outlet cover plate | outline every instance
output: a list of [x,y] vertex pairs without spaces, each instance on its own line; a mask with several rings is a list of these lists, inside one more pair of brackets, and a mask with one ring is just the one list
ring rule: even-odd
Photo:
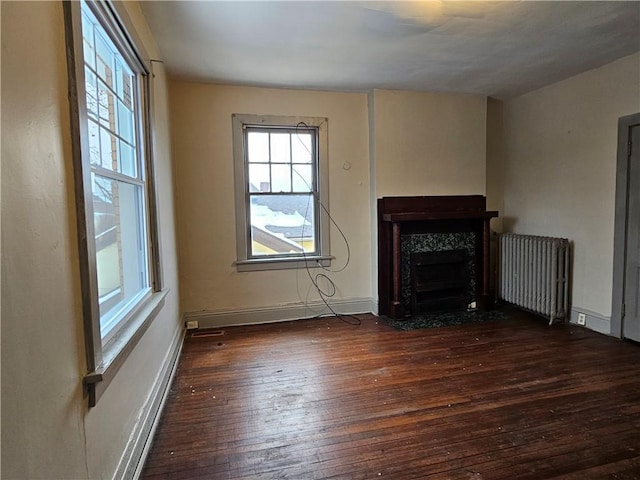
[[193,320],[191,321],[187,321],[186,324],[186,329],[189,330],[197,329],[199,328],[199,324],[197,320]]
[[578,313],[577,322],[580,325],[585,325],[586,323],[586,315],[583,313]]

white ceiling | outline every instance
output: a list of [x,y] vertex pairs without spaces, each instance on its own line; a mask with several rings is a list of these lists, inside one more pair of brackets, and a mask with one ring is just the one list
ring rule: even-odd
[[509,98],[605,64],[640,50],[640,2],[583,1],[579,2],[493,2],[477,1],[465,2],[436,0],[427,2],[287,1],[148,1],[141,3],[169,72],[175,75],[199,81],[280,87],[352,91],[364,91],[374,88],[418,90],[484,94],[498,98]]

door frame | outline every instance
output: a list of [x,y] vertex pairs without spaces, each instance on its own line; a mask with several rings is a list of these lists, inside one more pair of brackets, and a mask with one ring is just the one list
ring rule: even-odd
[[614,245],[613,272],[612,310],[611,325],[611,335],[623,339],[623,325],[622,310],[624,298],[626,259],[626,245],[628,214],[629,178],[629,164],[628,145],[630,137],[630,126],[640,124],[640,113],[619,117],[618,124],[618,135],[615,204]]

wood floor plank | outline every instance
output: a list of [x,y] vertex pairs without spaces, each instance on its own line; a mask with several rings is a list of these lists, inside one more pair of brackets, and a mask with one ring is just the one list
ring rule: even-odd
[[510,318],[497,322],[403,332],[394,330],[375,316],[361,316],[361,326],[348,325],[335,318],[227,328],[217,337],[187,338],[176,375],[141,478],[150,479],[362,479],[385,478],[399,480],[418,478],[447,479],[640,478],[640,347],[570,325],[549,326],[535,316],[504,307]]

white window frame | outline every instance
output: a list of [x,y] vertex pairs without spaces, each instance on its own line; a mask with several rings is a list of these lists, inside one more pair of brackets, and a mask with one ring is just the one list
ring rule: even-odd
[[[331,262],[329,236],[330,221],[326,211],[329,204],[328,167],[328,119],[320,117],[309,117],[239,114],[232,114],[234,168],[237,259],[234,263],[238,271],[249,271],[321,267],[329,267]],[[251,240],[251,229],[249,211],[249,190],[245,127],[287,128],[292,129],[300,128],[305,129],[305,125],[317,131],[314,171],[316,189],[313,193],[316,231],[315,237],[317,242],[315,254],[292,254],[276,256],[254,257],[250,256]]]
[[[72,138],[81,280],[87,372],[83,379],[84,391],[90,407],[94,406],[163,305],[167,291],[162,291],[156,204],[152,155],[152,117],[150,67],[148,57],[123,6],[109,1],[87,0],[86,4],[135,74],[138,101],[136,108],[140,116],[136,128],[137,132],[138,168],[144,170],[137,181],[143,190],[144,218],[140,218],[147,252],[146,267],[149,287],[140,291],[125,308],[110,332],[102,334],[99,305],[93,199],[89,147],[88,118],[82,28],[82,2],[63,1],[66,29]],[[118,172],[111,175],[117,179]]]

